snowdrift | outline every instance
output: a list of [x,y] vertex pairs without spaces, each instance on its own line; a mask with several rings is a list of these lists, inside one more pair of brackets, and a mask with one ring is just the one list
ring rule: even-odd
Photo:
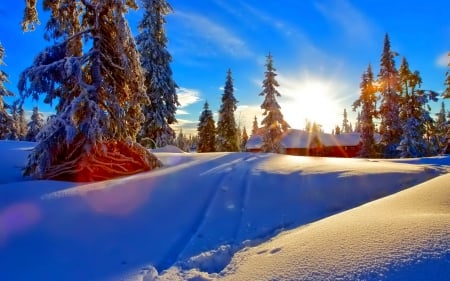
[[[0,142],[0,153],[6,157],[0,164],[4,172],[0,177],[0,280],[208,280],[215,279],[238,280],[299,280],[348,278],[352,280],[394,280],[405,277],[427,276],[427,280],[436,280],[449,274],[449,197],[447,183],[450,158],[442,157],[410,160],[410,162],[356,159],[300,157],[270,154],[232,153],[154,153],[164,164],[164,168],[119,179],[87,184],[50,181],[36,181],[20,176],[32,143]],[[393,197],[373,201],[393,193]]]

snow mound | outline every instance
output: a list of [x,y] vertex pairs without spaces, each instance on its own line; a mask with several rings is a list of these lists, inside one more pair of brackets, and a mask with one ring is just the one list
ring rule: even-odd
[[262,245],[239,252],[226,270],[222,274],[220,280],[447,280],[450,275],[450,189],[449,183],[450,173],[431,180],[415,187],[351,210],[282,234]]

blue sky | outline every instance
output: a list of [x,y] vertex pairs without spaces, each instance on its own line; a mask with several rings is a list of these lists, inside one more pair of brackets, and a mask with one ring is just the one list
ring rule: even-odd
[[[450,2],[446,0],[424,1],[354,0],[291,0],[277,1],[255,0],[169,0],[175,12],[167,17],[166,32],[169,40],[168,48],[173,58],[172,68],[175,80],[180,87],[179,96],[182,105],[179,109],[177,129],[181,127],[186,133],[195,129],[205,100],[209,102],[211,109],[217,113],[219,108],[227,71],[229,67],[233,72],[235,95],[239,102],[235,119],[249,130],[254,116],[262,120],[260,106],[264,98],[259,96],[264,75],[265,58],[269,52],[273,55],[281,96],[278,100],[285,118],[293,128],[304,128],[306,119],[318,122],[328,133],[336,125],[341,125],[343,109],[347,108],[351,123],[355,122],[351,106],[354,100],[358,98],[360,78],[367,65],[371,62],[374,72],[378,73],[384,34],[389,33],[393,50],[399,53],[397,68],[403,55],[407,58],[411,69],[420,71],[423,81],[422,88],[442,92],[448,53],[450,49]],[[9,74],[11,83],[7,87],[16,93],[17,77],[23,69],[31,64],[35,55],[47,45],[42,36],[46,13],[40,12],[41,24],[35,32],[22,33],[20,26],[24,4],[20,1],[0,1],[0,39],[6,50],[5,65],[0,68]],[[139,10],[128,15],[130,25],[134,32],[142,14]],[[52,108],[39,102],[40,110],[51,113]],[[438,111],[440,102],[433,105],[433,113]],[[30,102],[26,104],[29,110],[37,103]],[[450,110],[450,102],[446,100],[446,107]]]

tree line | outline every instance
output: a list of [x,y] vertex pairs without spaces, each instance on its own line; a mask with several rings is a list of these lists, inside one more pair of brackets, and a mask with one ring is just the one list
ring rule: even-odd
[[[245,146],[248,139],[248,135],[245,126],[241,134],[235,120],[234,113],[237,107],[237,101],[234,95],[233,79],[231,70],[228,70],[218,120],[216,129],[212,111],[209,108],[208,102],[205,102],[203,110],[200,116],[197,129],[198,133],[198,152],[233,151],[241,151],[245,150]],[[270,52],[266,59],[266,65],[265,78],[262,83],[263,91],[258,95],[265,97],[261,106],[264,117],[260,128],[255,115],[253,126],[252,134],[259,134],[263,138],[261,150],[265,152],[280,152],[281,149],[280,144],[282,136],[290,127],[284,119],[280,106],[277,101],[277,97],[281,96],[277,89],[279,85],[276,79],[276,70],[273,65],[273,58]]]
[[[134,39],[125,16],[130,9],[138,9],[137,1],[91,0],[42,1],[43,7],[52,14],[45,26],[44,38],[52,44],[40,52],[32,64],[21,73],[18,86],[19,98],[13,105],[6,105],[3,98],[13,94],[4,87],[8,75],[0,69],[0,138],[26,139],[25,127],[37,144],[29,156],[24,174],[39,179],[58,179],[80,181],[100,180],[149,170],[161,166],[161,162],[142,145],[150,143],[155,147],[175,143],[176,137],[171,125],[177,122],[175,115],[179,103],[176,91],[178,87],[174,80],[170,66],[172,58],[168,51],[164,25],[166,15],[174,11],[165,0],[141,0],[143,16],[139,24],[139,33]],[[397,71],[394,58],[397,54],[390,49],[389,38],[386,34],[378,78],[375,80],[370,64],[364,73],[360,84],[361,96],[353,105],[354,109],[361,108],[359,126],[363,144],[362,157],[378,156],[393,157],[400,151],[402,157],[430,155],[440,150],[448,135],[448,125],[446,120],[440,125],[431,118],[427,103],[437,97],[436,92],[420,89],[421,81],[419,71],[411,71],[405,58]],[[234,93],[232,73],[230,69],[227,73],[217,127],[207,101],[200,116],[195,140],[198,152],[221,151],[239,151],[248,137],[246,128],[241,133],[234,118],[237,102]],[[263,116],[260,128],[255,117],[252,132],[260,134],[263,140],[262,151],[279,153],[281,137],[288,127],[276,98],[281,96],[277,89],[276,70],[273,65],[273,58],[270,53],[266,59],[266,69],[261,91]],[[44,103],[55,104],[55,113],[43,124],[41,115],[36,107],[30,124],[24,125],[23,103],[28,99],[38,100],[43,97]],[[26,0],[22,29],[33,30],[38,20],[35,0]],[[450,98],[450,78],[447,70],[444,97]],[[0,44],[0,64],[6,51]],[[375,144],[374,133],[381,134],[381,141]],[[380,126],[376,129],[373,121],[380,118]],[[439,126],[441,133],[436,133]]]
[[[437,102],[440,94],[435,91],[421,88],[422,79],[418,70],[412,71],[405,56],[401,58],[400,66],[397,70],[395,58],[400,55],[392,50],[389,35],[385,34],[383,49],[381,56],[379,72],[376,79],[370,63],[362,76],[360,86],[360,96],[353,104],[353,110],[360,109],[358,121],[358,129],[361,134],[362,148],[360,157],[383,157],[387,158],[398,157],[419,157],[435,155],[446,151],[450,134],[450,125],[448,121],[444,103],[441,104],[441,110],[437,115],[436,119],[432,117],[429,102]],[[444,84],[446,88],[441,97],[450,98],[450,84],[449,71],[447,71]],[[379,121],[379,126],[375,127],[375,120]],[[379,135],[379,141],[375,141],[375,135]]]

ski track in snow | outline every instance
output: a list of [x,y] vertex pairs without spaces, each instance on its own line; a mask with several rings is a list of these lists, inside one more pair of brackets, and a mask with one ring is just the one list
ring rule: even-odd
[[[235,159],[226,165],[230,167],[217,166],[210,169],[199,175],[200,177],[204,175],[214,174],[215,183],[208,185],[211,188],[210,193],[200,209],[190,228],[172,248],[169,252],[168,256],[164,259],[166,262],[157,266],[158,271],[164,270],[170,267],[177,261],[185,261],[191,257],[201,253],[198,244],[202,244],[205,251],[212,250],[215,245],[220,244],[231,244],[235,247],[239,241],[237,241],[241,226],[246,202],[248,199],[248,175],[252,167],[249,162],[257,159],[253,155],[249,155],[242,158]],[[240,181],[241,185],[234,185],[232,184]],[[226,171],[234,171],[232,174]],[[225,218],[220,215],[226,214]],[[224,212],[224,208],[229,209]],[[232,222],[227,224],[223,222]]]

